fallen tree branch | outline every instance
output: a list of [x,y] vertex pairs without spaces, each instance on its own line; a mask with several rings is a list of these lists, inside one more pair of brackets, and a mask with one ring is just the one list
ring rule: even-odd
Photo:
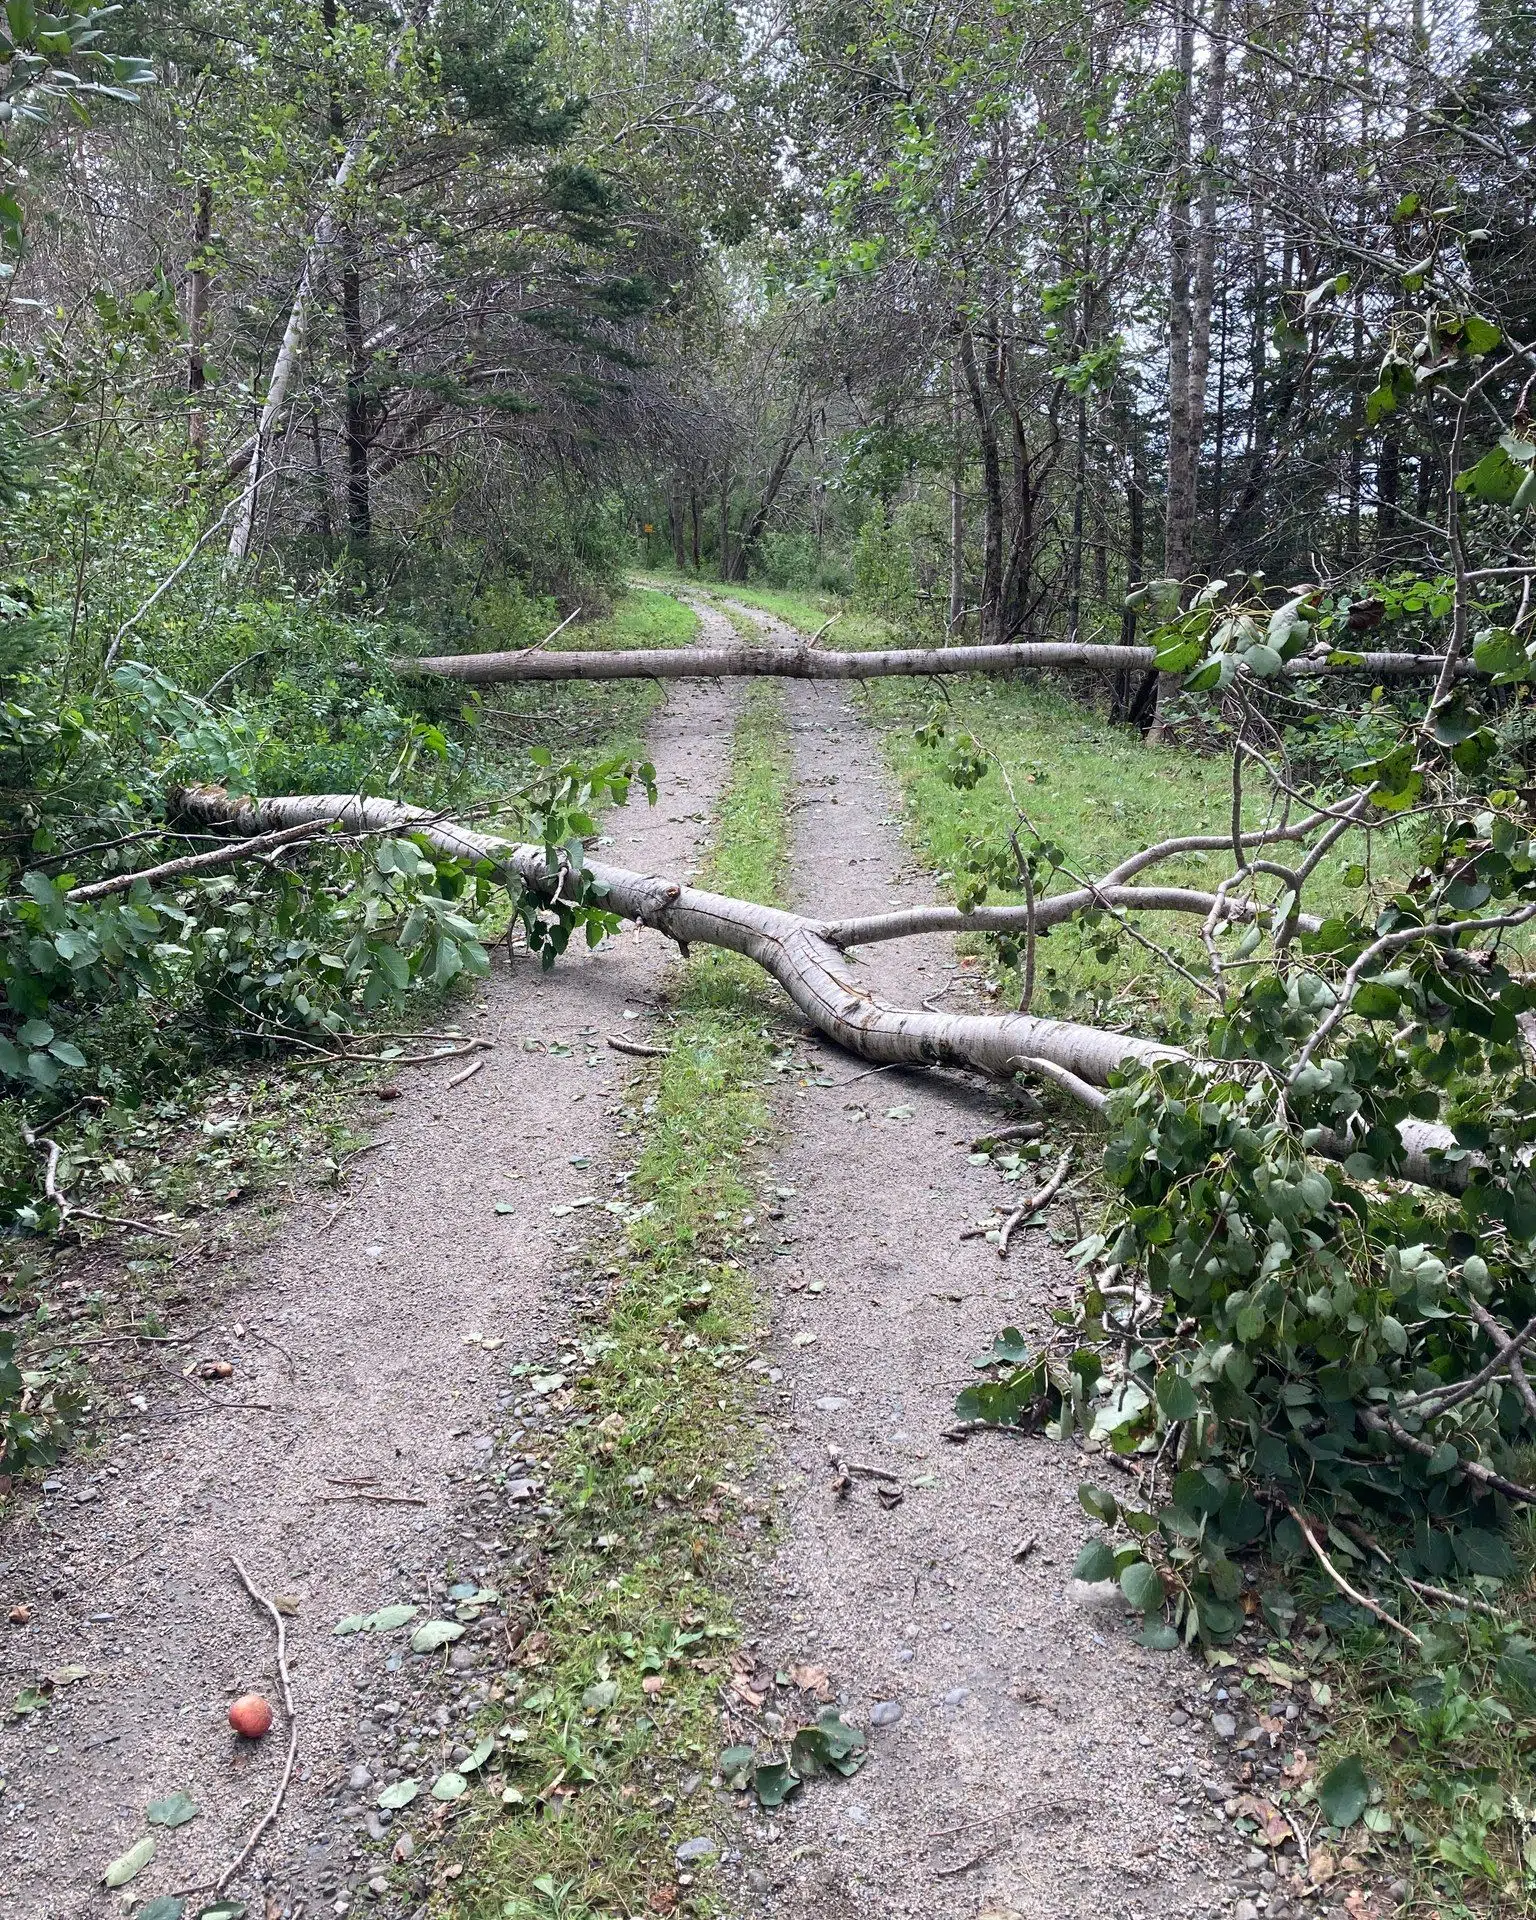
[[[535,649],[395,659],[391,665],[403,676],[439,677],[479,685],[523,681],[777,677],[828,680],[865,680],[885,677],[1016,673],[1025,669],[1085,667],[1106,671],[1151,667],[1155,654],[1151,647],[1069,642],[1043,642],[964,647],[831,651],[803,643],[779,647],[698,647],[555,653]],[[1327,655],[1302,656],[1281,669],[1289,679],[1363,672],[1381,678],[1440,677],[1448,666],[1444,656],[1385,651],[1335,659]],[[1452,671],[1463,676],[1477,671],[1460,663]]]
[[[1218,920],[1238,922],[1267,921],[1273,916],[1268,906],[1245,899],[1232,899],[1196,889],[1103,884],[1036,899],[1034,905],[984,906],[966,910],[940,905],[916,906],[892,912],[822,923],[822,936],[839,949],[926,934],[1005,933],[1039,932],[1061,924],[1085,912],[1106,909],[1186,913],[1206,917],[1219,908]],[[1311,933],[1321,924],[1314,916],[1304,915],[1296,924]]]
[[128,891],[140,881],[151,883],[216,870],[249,859],[260,858],[285,846],[311,839],[325,831],[325,823],[305,823],[228,844],[203,853],[184,856],[152,867],[121,873],[104,880],[72,888],[65,897],[73,903],[83,904]]
[[1012,1235],[1026,1220],[1042,1210],[1061,1188],[1072,1159],[1071,1147],[1062,1153],[1050,1178],[1043,1186],[1029,1196],[1006,1220],[1001,1230],[999,1242],[999,1259],[1006,1260]]
[[1422,1653],[1424,1643],[1416,1633],[1389,1613],[1376,1602],[1352,1586],[1340,1573],[1317,1538],[1307,1520],[1297,1507],[1287,1501],[1287,1510],[1319,1562],[1338,1588],[1351,1600],[1408,1641]]
[[277,1818],[291,1779],[296,1759],[298,1735],[298,1721],[286,1655],[286,1626],[282,1615],[273,1602],[256,1589],[239,1558],[231,1554],[232,1563],[248,1595],[271,1616],[275,1626],[277,1638],[277,1661],[285,1711],[289,1722],[289,1739],[284,1767],[273,1801],[237,1856],[221,1871],[212,1888],[221,1894],[249,1859],[264,1835]]
[[[1172,1045],[1071,1022],[1023,1014],[944,1014],[894,1006],[865,985],[816,923],[798,914],[593,861],[586,870],[611,912],[659,931],[682,947],[695,942],[739,953],[759,964],[777,981],[810,1024],[848,1051],[881,1066],[959,1066],[996,1078],[1009,1078],[1024,1060],[1061,1070],[1088,1089],[1102,1089],[1121,1064],[1189,1063],[1191,1055]],[[565,876],[550,869],[544,849],[469,829],[427,811],[384,800],[347,795],[304,795],[249,801],[232,798],[219,788],[198,788],[182,796],[191,815],[256,833],[303,823],[338,823],[354,829],[415,834],[439,851],[472,864],[488,864],[547,897]],[[1467,1167],[1439,1159],[1457,1143],[1448,1127],[1405,1119],[1398,1127],[1405,1151],[1398,1178],[1456,1192],[1466,1183]],[[1353,1148],[1325,1132],[1317,1147],[1332,1158]]]
[[1019,1056],[1012,1064],[1020,1070],[1032,1073],[1046,1080],[1079,1104],[1102,1116],[1108,1105],[1107,1096],[1099,1089],[1089,1084],[1077,1075],[1049,1059],[1037,1056]]

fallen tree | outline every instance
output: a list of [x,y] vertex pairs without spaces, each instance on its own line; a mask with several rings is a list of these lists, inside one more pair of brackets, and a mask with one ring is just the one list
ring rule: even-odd
[[[1102,671],[1153,670],[1160,654],[1154,647],[1086,643],[1040,642],[1001,645],[837,651],[802,645],[550,652],[540,648],[462,655],[400,657],[393,663],[402,676],[445,678],[473,686],[542,681],[766,677],[817,680],[860,681],[891,677],[941,677],[980,674],[1012,675],[1027,670],[1086,668]],[[1376,679],[1436,679],[1445,668],[1445,656],[1401,651],[1307,653],[1284,663],[1276,670],[1288,680],[1361,673]],[[1475,670],[1460,665],[1458,676]]]
[[[983,1015],[946,1013],[893,1006],[856,976],[844,951],[827,936],[863,926],[863,938],[902,937],[913,931],[987,931],[1055,925],[1100,901],[1242,919],[1255,917],[1251,903],[1185,889],[1092,888],[1026,909],[995,909],[969,915],[951,909],[923,910],[940,920],[913,927],[909,915],[891,916],[891,927],[849,921],[834,929],[795,913],[589,860],[578,877],[543,846],[522,845],[393,801],[348,795],[305,795],[243,800],[206,786],[182,794],[181,806],[194,821],[236,828],[265,851],[277,835],[330,824],[353,832],[414,834],[441,853],[472,866],[488,864],[517,887],[552,901],[580,881],[618,918],[657,929],[685,950],[698,943],[742,954],[768,971],[811,1025],[854,1054],[877,1065],[959,1066],[999,1079],[1042,1065],[1090,1088],[1104,1088],[1124,1068],[1191,1062],[1189,1053],[1154,1040],[1026,1013]],[[1452,1190],[1466,1183],[1463,1164],[1442,1158],[1458,1146],[1450,1130],[1410,1118],[1400,1122],[1402,1178]],[[1313,1145],[1326,1156],[1344,1160],[1354,1148],[1346,1135],[1328,1127],[1316,1130]]]

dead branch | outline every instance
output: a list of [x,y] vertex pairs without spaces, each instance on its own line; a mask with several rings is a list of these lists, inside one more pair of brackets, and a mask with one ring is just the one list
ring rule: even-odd
[[[1219,921],[1269,923],[1272,910],[1249,899],[1230,899],[1220,894],[1180,887],[1138,887],[1121,884],[1098,884],[1035,900],[1034,905],[984,906],[966,910],[940,905],[917,906],[892,912],[822,923],[823,937],[841,949],[924,934],[1021,933],[1043,931],[1094,910],[1166,912],[1217,917]],[[1296,921],[1301,930],[1312,932],[1322,923],[1306,914]]]
[[1342,1576],[1325,1551],[1304,1515],[1288,1501],[1287,1510],[1301,1531],[1305,1540],[1324,1569],[1340,1590],[1350,1599],[1407,1640],[1422,1652],[1424,1643],[1416,1633],[1391,1615],[1376,1602],[1356,1589]]
[[1069,1147],[1062,1153],[1050,1178],[1043,1186],[1029,1196],[1006,1220],[1001,1230],[999,1244],[999,1259],[1006,1260],[1011,1237],[1024,1221],[1042,1210],[1061,1188],[1071,1162],[1073,1150]]
[[106,879],[72,888],[65,897],[72,902],[82,904],[127,891],[139,882],[152,883],[215,870],[246,860],[261,858],[283,847],[315,838],[325,830],[323,824],[308,823],[230,843],[203,853],[184,856],[147,868],[118,874]]
[[[1184,1050],[1146,1038],[1025,1014],[948,1014],[914,1010],[889,1004],[856,977],[845,955],[828,941],[820,925],[798,914],[594,861],[586,869],[609,911],[654,929],[683,946],[696,942],[743,954],[771,974],[804,1017],[831,1040],[878,1067],[956,1065],[995,1078],[1010,1078],[1023,1060],[1062,1070],[1092,1096],[1124,1062],[1151,1066],[1192,1060]],[[391,801],[348,795],[303,795],[244,802],[212,787],[188,791],[182,802],[191,815],[256,833],[302,823],[339,823],[355,830],[412,833],[447,855],[475,864],[489,863],[524,886],[548,897],[565,876],[550,869],[543,847],[520,845]],[[1399,1178],[1456,1192],[1466,1183],[1467,1167],[1438,1158],[1456,1144],[1450,1128],[1406,1119],[1398,1125],[1405,1150]],[[1317,1150],[1337,1158],[1353,1148],[1325,1131]]]
[[283,1616],[273,1602],[256,1589],[239,1558],[231,1554],[232,1563],[248,1595],[269,1614],[276,1628],[277,1642],[277,1661],[284,1706],[289,1722],[289,1739],[284,1767],[273,1801],[237,1856],[221,1871],[212,1888],[221,1894],[250,1858],[265,1833],[278,1817],[295,1765],[298,1736],[298,1721],[286,1655],[286,1626]]
[[[1153,648],[1076,642],[1043,642],[930,649],[913,648],[842,652],[825,650],[803,642],[783,647],[692,647],[556,653],[528,648],[516,651],[397,659],[391,664],[403,676],[441,677],[478,685],[528,681],[771,677],[828,680],[866,680],[886,677],[1016,673],[1025,669],[1087,667],[1105,671],[1151,667]],[[1446,656],[1382,651],[1336,660],[1327,655],[1304,655],[1281,669],[1289,679],[1365,672],[1377,678],[1440,678],[1448,668]],[[1459,676],[1477,671],[1458,661],[1449,670]]]
[[1046,1058],[1035,1056],[1019,1056],[1013,1064],[1020,1070],[1032,1073],[1054,1085],[1076,1102],[1101,1116],[1107,1109],[1108,1101],[1104,1093],[1067,1069]]

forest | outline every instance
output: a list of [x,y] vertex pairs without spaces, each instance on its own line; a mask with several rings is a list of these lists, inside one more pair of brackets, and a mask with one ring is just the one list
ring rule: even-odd
[[0,1877],[27,1916],[293,1920],[324,1910],[543,1920],[886,1911],[960,1919],[1536,1915],[1536,398],[1536,7],[1528,0],[434,0],[143,0],[63,14],[7,0],[0,32],[0,1319]]

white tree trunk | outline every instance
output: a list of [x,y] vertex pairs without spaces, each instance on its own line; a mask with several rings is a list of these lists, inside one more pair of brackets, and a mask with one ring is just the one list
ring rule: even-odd
[[[521,651],[395,659],[393,668],[404,676],[442,677],[473,685],[536,681],[758,677],[861,681],[882,677],[1014,673],[1025,669],[1085,667],[1106,671],[1151,666],[1155,654],[1150,647],[1064,642],[1031,643],[841,652],[802,645],[763,647],[713,647],[577,652]],[[1365,671],[1378,678],[1436,677],[1444,666],[1443,656],[1396,652],[1370,652],[1337,664],[1326,654],[1298,657],[1282,669],[1289,679]],[[1458,661],[1454,671],[1468,675],[1476,670]]]
[[[740,953],[768,971],[811,1025],[851,1052],[876,1064],[950,1065],[1005,1079],[1033,1060],[1045,1061],[1093,1087],[1103,1087],[1118,1066],[1189,1060],[1187,1052],[1152,1040],[1025,1014],[963,1015],[908,1009],[889,1004],[864,983],[819,924],[795,913],[700,890],[662,878],[590,861],[588,869],[610,909],[622,918],[655,928],[685,948],[696,942]],[[329,822],[357,830],[411,833],[456,859],[491,863],[537,893],[550,894],[558,882],[543,849],[475,831],[422,809],[379,799],[340,795],[292,796],[254,801],[234,800],[220,788],[199,788],[182,795],[184,811],[211,824],[227,824],[251,834]],[[1400,1127],[1406,1150],[1402,1176],[1418,1183],[1453,1189],[1465,1181],[1465,1170],[1438,1164],[1432,1156],[1455,1144],[1448,1128],[1406,1120]],[[1348,1141],[1326,1134],[1316,1142],[1317,1151],[1338,1159],[1350,1152]]]

